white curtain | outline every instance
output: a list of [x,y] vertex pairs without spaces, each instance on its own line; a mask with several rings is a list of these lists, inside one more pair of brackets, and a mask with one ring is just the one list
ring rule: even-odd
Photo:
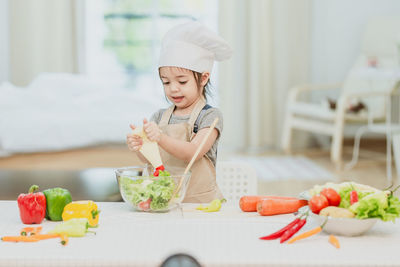
[[233,58],[219,65],[219,93],[220,105],[224,115],[224,130],[220,144],[226,149],[239,150],[249,152],[261,152],[271,148],[277,148],[279,144],[284,115],[287,93],[290,87],[309,81],[310,31],[310,0],[253,0],[249,1],[237,0],[220,0],[219,13],[219,26],[220,34],[233,46],[234,52]]
[[2,0],[4,1],[0,1],[0,84],[4,81],[8,80],[9,68],[9,47],[8,38],[9,34],[8,19],[8,0]]
[[10,55],[10,78],[13,83],[20,86],[27,85],[38,74],[42,72],[77,72],[77,50],[76,33],[77,29],[76,24],[76,2],[72,0],[36,0],[32,1],[20,0],[13,0],[9,2],[9,11],[10,41],[9,45]]

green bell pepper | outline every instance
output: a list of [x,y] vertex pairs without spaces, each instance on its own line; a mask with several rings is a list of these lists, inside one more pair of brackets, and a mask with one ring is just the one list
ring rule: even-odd
[[46,204],[47,202],[46,211],[46,219],[53,221],[61,221],[62,219],[62,215],[64,207],[69,203],[72,202],[72,198],[70,193],[67,189],[59,188],[54,188],[50,189],[47,189],[43,191],[44,194],[46,198]]

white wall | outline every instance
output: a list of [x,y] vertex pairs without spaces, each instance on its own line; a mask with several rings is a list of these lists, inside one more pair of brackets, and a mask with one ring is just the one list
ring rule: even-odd
[[[311,31],[311,83],[332,83],[343,82],[347,73],[358,55],[360,48],[364,27],[369,18],[377,16],[400,16],[400,0],[313,0],[312,6]],[[313,101],[326,101],[326,92],[322,93],[314,93],[312,96]],[[319,135],[314,135],[320,144],[329,145],[329,139]],[[345,136],[354,136],[355,132],[358,127],[347,127],[345,131]],[[338,95],[334,91],[327,94],[334,98]]]
[[9,76],[9,59],[8,46],[9,42],[8,25],[8,0],[1,0],[0,3],[0,83],[6,80],[8,80]]
[[340,82],[344,80],[346,73],[350,68],[359,52],[364,25],[370,17],[386,15],[395,16],[400,16],[400,0],[313,0],[312,9],[312,27],[311,31],[312,39],[311,49],[312,47],[311,78],[312,82],[319,83],[323,83]]

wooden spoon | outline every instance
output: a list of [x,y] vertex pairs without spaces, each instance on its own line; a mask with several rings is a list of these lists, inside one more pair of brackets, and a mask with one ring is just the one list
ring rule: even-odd
[[[186,168],[183,174],[184,177],[189,171],[196,159],[198,155],[204,146],[211,133],[219,119],[220,118],[216,117],[208,130],[208,131],[202,141],[198,147],[196,151]],[[172,195],[170,201],[174,198],[177,192],[179,192],[180,188],[181,187],[184,180],[183,177]]]

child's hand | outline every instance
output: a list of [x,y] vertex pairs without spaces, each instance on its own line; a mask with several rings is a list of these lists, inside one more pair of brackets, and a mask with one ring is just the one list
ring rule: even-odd
[[[140,136],[132,134],[128,134],[127,136],[127,140],[126,142],[130,151],[138,152],[141,147],[143,143],[142,139]],[[130,126],[133,131],[136,127],[135,126],[131,124]]]
[[162,132],[156,123],[152,121],[150,122],[148,122],[145,118],[143,121],[143,128],[147,136],[150,141],[160,142],[161,138]]

